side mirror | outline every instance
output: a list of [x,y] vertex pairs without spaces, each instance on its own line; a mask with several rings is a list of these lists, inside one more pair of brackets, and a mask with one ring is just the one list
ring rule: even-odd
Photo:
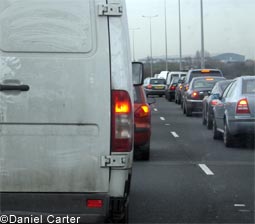
[[147,103],[150,105],[157,103],[156,102],[155,98],[147,98]]
[[220,99],[220,94],[219,93],[215,93],[214,95],[213,93],[213,99]]
[[142,63],[138,62],[132,62],[132,71],[133,81],[133,85],[138,86],[138,85],[142,85],[143,83],[144,71],[144,67]]

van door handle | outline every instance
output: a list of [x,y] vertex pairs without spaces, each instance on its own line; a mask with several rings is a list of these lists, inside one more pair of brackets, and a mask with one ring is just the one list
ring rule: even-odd
[[3,84],[5,85],[1,84],[0,85],[0,91],[29,91],[30,87],[27,85],[17,85]]

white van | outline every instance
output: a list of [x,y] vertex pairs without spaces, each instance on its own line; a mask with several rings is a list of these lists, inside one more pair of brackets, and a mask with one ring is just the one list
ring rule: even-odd
[[24,218],[29,218],[30,222],[38,220],[48,223],[58,223],[65,223],[68,218],[70,223],[93,222],[102,222],[107,220],[113,222],[127,222],[127,215],[133,152],[133,99],[132,72],[125,1],[120,0],[0,0],[0,202],[0,213],[6,215],[9,221],[25,221]]

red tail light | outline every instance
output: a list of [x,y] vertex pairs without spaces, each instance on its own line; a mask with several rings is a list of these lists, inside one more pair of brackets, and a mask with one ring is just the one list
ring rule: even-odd
[[188,91],[189,87],[189,85],[185,85],[185,91]]
[[101,200],[87,200],[87,202],[86,206],[89,208],[102,208],[103,206],[103,201]]
[[145,87],[148,89],[152,89],[152,85],[150,84]]
[[135,117],[140,118],[146,117],[149,116],[150,112],[150,108],[146,105],[143,105],[139,107],[135,112]]
[[250,112],[247,99],[245,98],[240,100],[239,100],[237,104],[236,111],[237,114],[249,114]]
[[209,103],[213,106],[217,105],[219,101],[217,100],[213,100]]
[[199,98],[199,93],[197,91],[193,91],[191,95],[191,97],[196,99]]
[[176,88],[176,86],[171,85],[169,88],[169,89],[174,91]]
[[128,152],[132,150],[133,131],[133,129],[132,106],[130,97],[128,93],[128,92],[120,90],[113,90],[112,93],[112,122],[111,120],[112,126],[111,134],[112,138],[112,152]]

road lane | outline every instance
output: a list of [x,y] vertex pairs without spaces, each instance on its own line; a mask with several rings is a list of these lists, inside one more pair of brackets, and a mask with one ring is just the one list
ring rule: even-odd
[[[161,98],[157,98],[156,107],[157,111],[152,110],[152,128],[151,151],[151,160],[148,162],[138,161],[134,164],[130,206],[130,219],[131,223],[242,223],[254,223],[254,149],[244,148],[226,148],[222,141],[216,141],[212,139],[212,133],[203,126],[201,117],[197,115],[190,118],[183,115],[179,106],[173,103],[170,103]],[[204,173],[199,166],[199,164],[204,164],[213,172],[214,176],[209,176]],[[236,204],[244,204],[246,207],[237,207]],[[174,137],[171,132],[178,134],[179,138]],[[159,120],[163,116],[165,120]]]

